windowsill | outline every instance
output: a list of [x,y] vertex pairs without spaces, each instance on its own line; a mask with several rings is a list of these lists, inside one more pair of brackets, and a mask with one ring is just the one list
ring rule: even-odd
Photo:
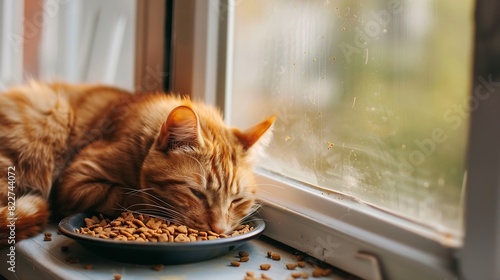
[[[161,271],[153,271],[150,266],[119,263],[100,257],[84,248],[71,239],[57,233],[57,227],[51,223],[45,231],[53,233],[51,241],[43,241],[43,234],[22,241],[16,244],[15,256],[16,260],[15,273],[7,270],[5,265],[0,274],[7,279],[113,279],[114,274],[122,274],[124,280],[137,279],[243,279],[248,271],[253,271],[258,278],[263,273],[273,279],[286,279],[293,272],[286,269],[285,264],[296,262],[295,250],[278,244],[274,244],[266,238],[255,239],[221,257],[197,263],[167,266]],[[236,257],[239,250],[244,250],[250,253],[250,262],[242,263],[240,267],[231,267],[229,262],[238,260]],[[273,261],[267,257],[267,251],[277,252],[281,255],[281,261]],[[8,251],[5,247],[0,252],[0,262],[6,264]],[[305,268],[297,268],[293,271],[307,271],[311,277],[313,269],[312,265],[308,263]],[[269,263],[273,266],[267,271],[263,271],[258,268],[263,263]],[[71,264],[66,261],[68,257],[80,259],[79,263]],[[61,252],[61,246],[69,246],[69,252]],[[88,264],[92,264],[92,269],[88,270],[83,267]],[[333,279],[344,279],[336,274]]]
[[431,231],[397,217],[355,201],[341,195],[330,194],[328,197],[319,191],[301,186],[284,177],[278,176],[261,169],[256,169],[257,182],[260,187],[257,196],[264,203],[258,214],[266,221],[276,221],[266,226],[266,235],[272,238],[306,253],[320,260],[352,273],[364,279],[455,279],[454,261],[455,240],[434,239]]

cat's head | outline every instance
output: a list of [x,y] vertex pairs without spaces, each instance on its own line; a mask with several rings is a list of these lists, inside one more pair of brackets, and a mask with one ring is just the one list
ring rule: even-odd
[[266,133],[275,120],[274,116],[244,131],[227,127],[217,111],[204,107],[194,109],[190,106],[180,106],[171,111],[167,119],[163,124],[153,145],[142,166],[141,181],[143,196],[149,212],[201,230],[210,230],[220,233],[229,231],[254,210],[256,186],[252,171],[254,154],[269,140],[270,133]]

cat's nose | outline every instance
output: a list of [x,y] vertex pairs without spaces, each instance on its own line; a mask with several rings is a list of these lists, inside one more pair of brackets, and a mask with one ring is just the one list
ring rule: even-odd
[[212,231],[218,234],[224,233],[226,230],[225,226],[224,226],[219,223],[213,223],[209,225],[211,226],[210,227]]

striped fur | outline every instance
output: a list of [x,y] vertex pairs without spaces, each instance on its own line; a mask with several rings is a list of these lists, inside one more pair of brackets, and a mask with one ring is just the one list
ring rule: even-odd
[[200,229],[221,232],[228,231],[253,210],[254,204],[255,183],[251,171],[255,153],[269,136],[268,130],[274,121],[274,116],[245,131],[227,127],[216,109],[187,99],[161,93],[133,94],[106,86],[32,83],[23,87],[13,89],[0,95],[0,244],[8,243],[9,230],[4,225],[9,223],[10,213],[7,206],[9,181],[7,171],[10,165],[15,167],[16,223],[16,241],[41,232],[49,216],[49,209],[58,217],[81,211],[94,210],[113,215],[126,209],[159,216]]

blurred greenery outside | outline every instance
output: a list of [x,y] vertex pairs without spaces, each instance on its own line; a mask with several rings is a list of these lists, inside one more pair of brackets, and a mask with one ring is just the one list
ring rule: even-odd
[[276,114],[278,119],[274,127],[274,137],[267,150],[267,157],[260,162],[262,166],[292,178],[349,195],[392,212],[408,217],[445,233],[462,234],[462,190],[465,171],[465,160],[468,126],[472,38],[472,1],[358,1],[241,0],[236,2],[233,81],[231,111],[232,124],[242,127],[247,127],[271,114]]

